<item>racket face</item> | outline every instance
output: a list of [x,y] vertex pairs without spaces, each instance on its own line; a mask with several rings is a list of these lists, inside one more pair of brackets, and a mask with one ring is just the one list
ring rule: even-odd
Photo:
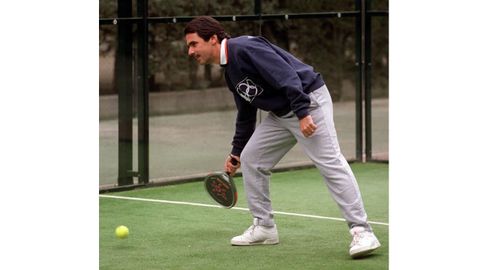
[[231,208],[236,204],[237,200],[237,193],[236,188],[232,179],[225,173],[212,173],[207,176],[204,181],[205,187],[206,190],[213,199],[218,203],[223,206],[227,208]]

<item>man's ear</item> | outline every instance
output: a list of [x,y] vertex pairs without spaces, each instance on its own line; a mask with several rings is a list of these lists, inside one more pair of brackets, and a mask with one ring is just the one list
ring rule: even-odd
[[211,36],[209,41],[210,41],[211,44],[214,44],[219,43],[219,40],[217,35],[215,34]]

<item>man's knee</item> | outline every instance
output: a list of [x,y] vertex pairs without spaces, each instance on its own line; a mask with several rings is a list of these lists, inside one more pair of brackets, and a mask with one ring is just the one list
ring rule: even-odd
[[240,159],[242,166],[247,166],[257,164],[258,162],[257,158],[258,154],[255,150],[255,149],[251,147],[250,148],[248,144],[247,145],[243,150],[240,156]]

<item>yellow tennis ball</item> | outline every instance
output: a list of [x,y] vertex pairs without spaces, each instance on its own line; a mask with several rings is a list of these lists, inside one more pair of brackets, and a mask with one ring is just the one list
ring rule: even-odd
[[116,228],[115,233],[118,238],[123,239],[127,237],[129,233],[129,230],[126,226],[122,225],[121,225]]

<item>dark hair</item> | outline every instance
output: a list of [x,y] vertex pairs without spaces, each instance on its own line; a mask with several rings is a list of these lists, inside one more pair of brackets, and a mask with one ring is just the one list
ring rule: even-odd
[[230,38],[229,34],[225,33],[223,26],[219,22],[213,18],[208,16],[201,16],[189,21],[184,30],[184,35],[191,33],[197,33],[203,40],[208,41],[213,35],[217,35],[219,42],[225,38]]

